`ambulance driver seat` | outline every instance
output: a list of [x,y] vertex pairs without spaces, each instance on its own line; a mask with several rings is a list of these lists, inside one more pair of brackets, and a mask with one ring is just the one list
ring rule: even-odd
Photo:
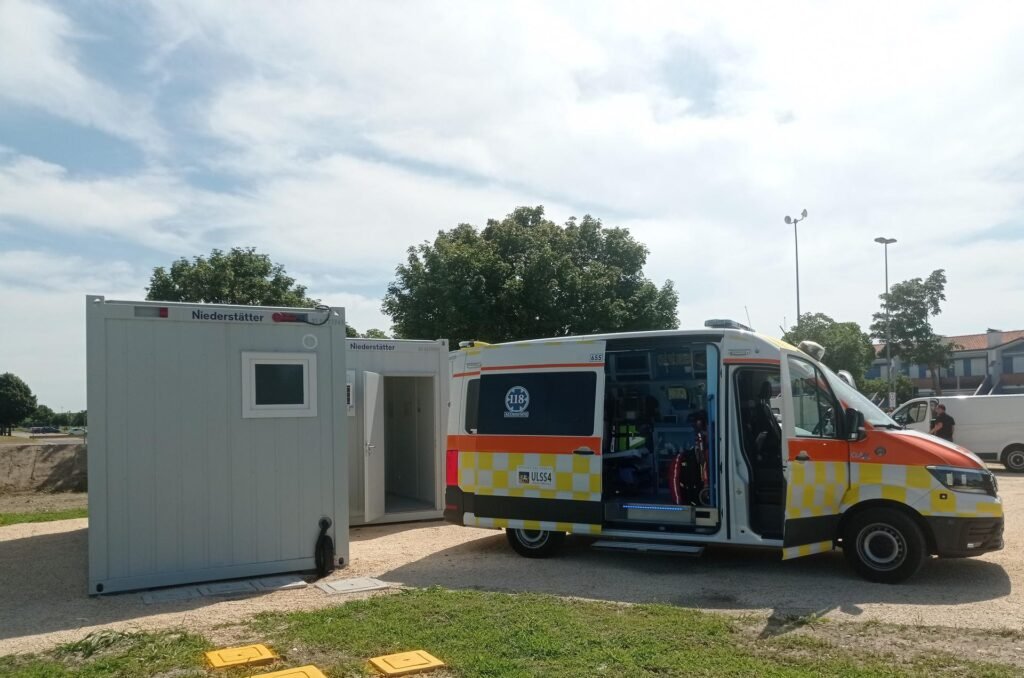
[[756,402],[751,413],[752,418],[753,458],[751,462],[753,475],[750,489],[751,495],[751,526],[761,535],[767,537],[781,536],[784,518],[785,478],[782,466],[782,436],[781,427],[771,407],[772,390],[771,383],[766,380],[761,385]]

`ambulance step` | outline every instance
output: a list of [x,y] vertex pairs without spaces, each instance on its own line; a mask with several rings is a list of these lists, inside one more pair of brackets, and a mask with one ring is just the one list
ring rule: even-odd
[[627,551],[676,553],[684,555],[699,556],[704,552],[704,546],[698,546],[679,544],[608,540],[598,540],[591,545],[596,548]]

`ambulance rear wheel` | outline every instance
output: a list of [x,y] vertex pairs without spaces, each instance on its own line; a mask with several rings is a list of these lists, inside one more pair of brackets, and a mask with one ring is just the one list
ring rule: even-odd
[[548,557],[555,554],[562,544],[566,536],[564,532],[558,532],[542,530],[529,530],[517,528],[507,528],[506,533],[507,539],[514,550],[521,556],[532,558],[539,558]]
[[852,517],[845,530],[843,538],[843,552],[847,560],[862,577],[873,582],[895,584],[906,580],[918,571],[927,556],[927,545],[922,531],[912,518],[897,510],[885,508],[867,509]]

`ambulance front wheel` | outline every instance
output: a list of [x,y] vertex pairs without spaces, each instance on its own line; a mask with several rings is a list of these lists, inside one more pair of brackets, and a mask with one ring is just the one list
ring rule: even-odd
[[506,533],[507,539],[514,550],[521,556],[532,558],[542,558],[554,555],[561,546],[566,536],[565,532],[560,532],[541,530],[529,530],[517,528],[507,528]]
[[912,518],[898,510],[886,508],[872,508],[853,516],[847,525],[843,537],[843,552],[847,560],[862,577],[873,582],[895,584],[906,580],[919,570],[927,556],[927,544],[920,528]]

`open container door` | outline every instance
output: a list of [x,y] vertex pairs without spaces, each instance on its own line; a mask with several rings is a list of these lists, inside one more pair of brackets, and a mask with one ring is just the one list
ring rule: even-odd
[[605,341],[568,340],[483,347],[481,354],[481,374],[475,452],[460,455],[460,484],[465,494],[473,496],[466,506],[465,525],[565,532],[599,533],[603,519],[602,489],[602,453]]
[[385,480],[385,445],[383,391],[383,382],[380,373],[366,371],[364,375],[364,423],[363,431],[364,443],[363,447],[364,461],[364,522],[368,523],[383,517],[385,510],[386,497]]
[[800,355],[784,353],[781,367],[783,410],[783,428],[786,440],[783,452],[783,460],[786,482],[786,504],[783,549],[783,560],[833,550],[841,513],[841,502],[849,484],[849,441],[843,435],[844,411],[822,372],[811,361]]

